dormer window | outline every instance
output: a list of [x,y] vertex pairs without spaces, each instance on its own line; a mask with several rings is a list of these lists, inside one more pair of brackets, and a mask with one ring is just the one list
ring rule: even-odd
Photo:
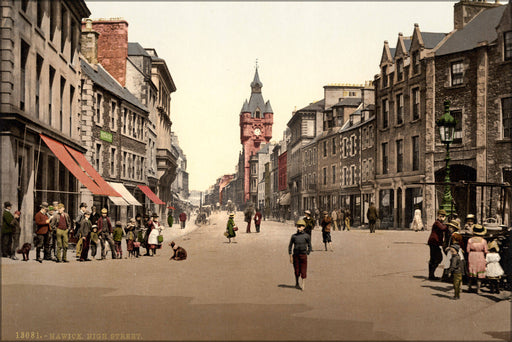
[[256,109],[255,114],[255,118],[261,118],[261,113],[259,109]]
[[387,67],[388,66],[383,66],[382,69],[382,80],[383,88],[387,87],[388,85]]
[[400,59],[396,61],[397,67],[397,81],[402,81],[403,79],[403,61],[404,60]]
[[413,74],[417,74],[419,71],[420,64],[419,51],[414,51],[412,54],[413,72]]

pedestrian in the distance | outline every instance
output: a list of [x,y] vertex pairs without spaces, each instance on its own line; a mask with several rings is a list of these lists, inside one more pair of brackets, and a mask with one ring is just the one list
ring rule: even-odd
[[341,226],[342,228],[342,222],[343,218],[342,211],[343,210],[339,209],[337,211],[337,226],[339,231],[343,230],[342,229]]
[[435,276],[435,271],[438,266],[441,262],[443,258],[441,248],[443,245],[443,239],[445,231],[448,229],[444,223],[446,216],[446,210],[440,209],[437,215],[437,219],[432,226],[432,230],[427,243],[429,245],[430,253],[429,267],[429,271],[428,280],[439,280],[439,278]]
[[13,235],[11,251],[12,254],[11,259],[16,260],[18,260],[14,253],[18,250],[21,231],[20,221],[21,212],[19,211],[15,211],[14,213],[14,217],[12,221],[13,231]]
[[89,261],[88,256],[89,249],[91,237],[92,228],[92,224],[90,220],[91,211],[87,210],[84,213],[84,217],[81,221],[81,224],[79,230],[79,235],[82,242],[82,249],[80,254],[79,261],[83,262],[84,261]]
[[80,205],[79,212],[77,216],[74,221],[75,226],[74,229],[74,236],[78,239],[76,245],[76,259],[80,259],[81,255],[82,247],[83,240],[80,235],[80,231],[82,220],[84,219],[85,213],[87,209],[87,204],[83,202]]
[[260,209],[257,209],[255,214],[254,219],[256,231],[256,233],[259,233],[260,231],[260,227],[262,218],[262,214]]
[[136,222],[135,218],[131,218],[129,222],[125,228],[126,239],[126,243],[128,255],[129,258],[135,256],[134,249],[134,242],[136,238],[135,231]]
[[417,206],[414,212],[414,216],[410,226],[410,228],[416,232],[422,230],[423,230],[424,225],[423,227],[422,215],[421,211],[418,206]]
[[323,242],[325,247],[325,251],[329,250],[327,249],[328,245],[332,253],[333,251],[331,239],[332,219],[328,216],[328,212],[324,210],[323,214],[324,216],[321,222],[322,232]]
[[312,243],[312,230],[313,230],[315,225],[315,221],[313,217],[312,216],[311,211],[307,210],[305,212],[305,216],[303,219],[306,225],[305,226],[304,232],[309,235],[311,243]]
[[99,238],[101,246],[101,260],[104,260],[106,257],[105,243],[108,243],[110,248],[112,259],[115,259],[116,255],[115,250],[115,245],[112,234],[113,234],[113,228],[110,219],[107,215],[108,215],[108,211],[105,207],[101,211],[101,215],[97,222],[97,226]]
[[247,224],[246,233],[251,233],[251,223],[253,212],[253,210],[252,205],[250,205],[245,209],[244,214],[244,220]]
[[[301,219],[296,222],[297,232],[292,235],[289,243],[288,250],[290,258],[290,263],[292,263],[294,267],[294,272],[296,284],[295,283],[296,288],[303,290],[305,289],[305,281],[307,277],[307,257],[312,250],[310,235],[306,234],[304,231],[306,225],[305,221]],[[299,283],[299,277],[301,278],[302,284]]]
[[13,237],[13,226],[12,222],[15,216],[11,213],[12,207],[12,203],[8,201],[4,203],[4,209],[2,218],[1,237],[1,241],[2,257],[8,258],[13,256],[15,251],[12,251],[11,249]]
[[351,219],[351,213],[349,209],[346,209],[345,214],[345,225],[344,230],[346,227],[347,231],[350,231]]
[[181,212],[179,216],[179,218],[181,229],[184,229],[185,228],[185,224],[187,219],[187,214],[185,212]]
[[149,255],[152,256],[156,255],[156,250],[161,243],[158,239],[158,237],[162,231],[162,227],[158,221],[159,215],[153,212],[152,216],[151,225],[149,226],[148,245],[149,251]]
[[370,233],[375,233],[375,228],[376,222],[378,218],[378,212],[373,202],[371,202],[366,214],[369,221],[369,225]]
[[333,226],[333,230],[334,232],[337,228],[337,222],[338,218],[337,217],[337,213],[336,209],[333,209],[332,214],[331,212],[331,217]]
[[225,235],[228,239],[229,243],[231,243],[231,239],[234,239],[236,236],[235,228],[236,226],[234,220],[235,213],[230,213],[229,216],[227,223]]
[[120,221],[116,221],[115,226],[113,233],[113,238],[115,246],[115,249],[116,259],[122,259],[122,246],[121,246],[123,234],[122,222]]

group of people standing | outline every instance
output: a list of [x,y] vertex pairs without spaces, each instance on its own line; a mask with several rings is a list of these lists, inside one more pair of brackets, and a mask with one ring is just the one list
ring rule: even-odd
[[[76,259],[80,261],[89,261],[89,250],[91,250],[91,258],[96,259],[97,249],[101,249],[101,260],[106,259],[108,248],[111,252],[112,259],[122,259],[123,255],[122,241],[125,237],[128,257],[140,257],[140,246],[146,249],[145,256],[153,256],[161,246],[163,241],[162,231],[164,227],[159,222],[159,215],[153,212],[152,216],[137,214],[136,218],[132,218],[125,224],[117,220],[113,225],[108,213],[108,209],[102,208],[99,214],[94,206],[89,211],[86,203],[81,203],[79,213],[73,221],[66,211],[64,204],[55,202],[51,206],[47,202],[43,202],[34,217],[35,229],[33,242],[36,249],[36,261],[41,263],[45,260],[68,263],[68,246],[71,241],[76,243]],[[5,202],[2,220],[2,256],[17,260],[15,253],[19,245],[20,227],[19,217],[21,213],[17,211],[11,214],[12,206],[11,202]],[[32,247],[27,241],[24,246],[28,245],[28,251]],[[29,259],[24,257],[25,261]]]
[[[468,277],[468,291],[471,292],[473,285],[476,285],[476,293],[480,293],[482,280],[488,279],[491,293],[499,293],[499,279],[505,274],[500,264],[499,246],[496,239],[488,243],[485,238],[487,231],[485,227],[480,224],[475,223],[475,218],[473,214],[469,214],[466,218],[465,226],[461,229],[460,219],[455,218],[445,224],[447,213],[442,209],[437,212],[437,218],[433,225],[432,230],[427,243],[430,249],[429,271],[428,280],[440,280],[435,275],[436,268],[443,261],[443,250],[445,253],[447,262],[445,266],[446,276],[451,274],[453,278],[454,292],[454,299],[459,299],[464,274]],[[463,235],[470,236],[468,240],[464,242]]]

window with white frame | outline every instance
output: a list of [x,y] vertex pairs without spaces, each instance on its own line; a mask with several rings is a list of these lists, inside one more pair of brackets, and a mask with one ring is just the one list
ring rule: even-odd
[[362,163],[362,167],[363,171],[362,174],[362,182],[365,182],[367,180],[368,172],[368,167],[367,160],[365,159],[363,159]]
[[347,169],[345,166],[343,169],[343,185],[348,185],[347,182],[348,181],[347,176]]
[[323,185],[326,185],[327,183],[327,169],[325,166],[323,169]]
[[336,182],[336,166],[334,165],[332,165],[332,184],[335,184]]
[[464,61],[455,61],[457,62],[452,62],[450,66],[451,86],[455,86],[463,84],[464,69],[463,62]]
[[403,139],[398,139],[400,140],[396,140],[396,163],[397,173],[399,172],[403,172]]
[[456,125],[455,127],[453,139],[453,143],[458,144],[462,143],[463,132],[462,127],[463,127],[462,118],[463,120],[462,114],[462,110],[458,109],[456,110],[451,110],[450,113],[456,121]]
[[101,143],[97,143],[96,145],[95,152],[95,167],[97,171],[101,173],[101,157],[102,145]]
[[501,114],[502,134],[502,138],[507,139],[512,139],[512,97],[508,97],[506,98],[502,98],[501,101]]
[[103,99],[101,94],[97,92],[96,97],[96,115],[95,120],[96,124],[97,124],[101,125],[102,121],[102,115]]
[[419,136],[413,136],[412,139],[412,170],[415,171],[419,170],[420,151],[419,150]]
[[123,152],[122,167],[122,175],[125,179],[127,176],[127,152]]
[[351,137],[350,143],[351,149],[351,156],[354,156],[356,153],[356,138],[353,134]]
[[356,170],[354,165],[351,165],[351,184],[354,185],[356,184]]
[[334,136],[332,139],[332,155],[336,155],[336,139]]

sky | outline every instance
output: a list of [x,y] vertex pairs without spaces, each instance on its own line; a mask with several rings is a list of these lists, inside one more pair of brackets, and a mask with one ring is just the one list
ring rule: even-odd
[[123,17],[128,23],[128,41],[140,43],[144,48],[155,48],[159,57],[164,58],[177,88],[171,98],[171,111],[172,129],[178,136],[180,145],[186,155],[190,190],[204,191],[223,175],[234,173],[242,146],[240,142],[239,115],[244,101],[249,98],[257,60],[264,101],[270,100],[274,113],[273,140],[280,141],[293,112],[323,98],[323,86],[336,83],[362,84],[374,78],[378,72],[384,41],[388,40],[390,47],[395,48],[400,31],[405,36],[412,36],[414,24],[418,22],[421,32],[447,32],[453,31],[453,6],[457,1],[388,1],[368,2],[364,1],[296,2],[246,2],[106,1],[86,1],[93,19]]

